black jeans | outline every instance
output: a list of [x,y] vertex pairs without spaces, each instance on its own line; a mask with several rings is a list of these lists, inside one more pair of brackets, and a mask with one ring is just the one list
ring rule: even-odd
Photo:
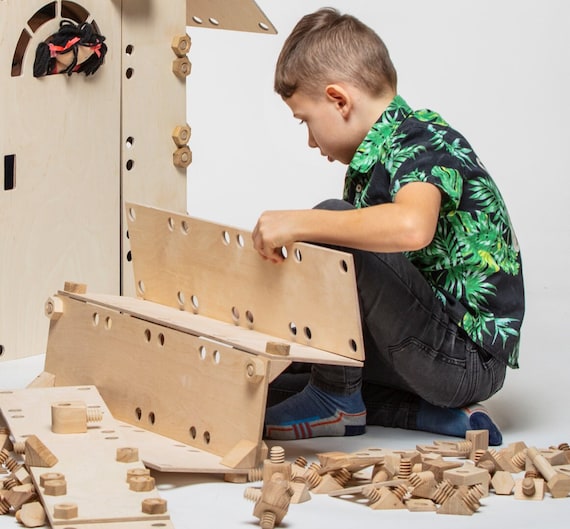
[[[365,354],[364,368],[312,364],[309,375],[306,367],[294,365],[270,386],[269,405],[302,389],[309,380],[323,390],[338,394],[349,394],[360,388],[367,408],[367,424],[409,428],[415,428],[415,416],[422,399],[434,405],[453,408],[488,399],[502,387],[507,366],[488,354],[474,343],[452,320],[423,276],[402,253],[376,253],[344,248],[335,248],[352,253],[354,259],[363,330]],[[336,210],[350,209],[353,205],[341,200],[329,200],[318,205],[317,208]]]

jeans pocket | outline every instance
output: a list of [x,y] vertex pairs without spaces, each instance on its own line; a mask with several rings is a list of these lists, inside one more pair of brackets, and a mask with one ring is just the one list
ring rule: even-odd
[[466,371],[466,360],[461,358],[446,355],[415,338],[411,337],[388,349],[393,368],[406,386],[402,388],[415,394],[432,404],[445,407],[456,407],[458,402],[463,402],[462,394],[465,385]]

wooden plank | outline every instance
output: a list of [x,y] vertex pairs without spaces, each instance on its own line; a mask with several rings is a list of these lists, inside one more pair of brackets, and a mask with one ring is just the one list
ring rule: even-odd
[[289,248],[287,259],[279,266],[263,260],[254,249],[249,232],[150,207],[127,203],[127,215],[138,295],[144,299],[271,335],[284,340],[307,345],[357,360],[364,360],[364,352],[354,266],[351,254],[318,246],[298,243]]
[[[16,442],[22,442],[30,435],[36,435],[57,458],[58,462],[50,468],[30,467],[30,473],[44,505],[51,527],[69,527],[76,524],[87,527],[91,524],[103,524],[128,522],[133,524],[164,523],[170,527],[169,514],[152,515],[141,512],[142,499],[159,497],[156,487],[146,492],[137,492],[130,490],[126,479],[128,470],[145,470],[142,462],[123,463],[115,461],[117,448],[125,447],[125,440],[118,425],[95,387],[90,386],[55,388],[37,388],[0,392],[0,407],[4,419]],[[96,409],[102,413],[102,421],[91,424],[85,434],[56,434],[51,431],[51,404],[78,400],[83,401],[90,410]],[[46,473],[63,473],[67,486],[66,494],[57,496],[46,495],[40,484],[40,476]],[[76,504],[78,509],[78,516],[70,520],[55,518],[55,507],[62,504]]]
[[[120,141],[121,24],[119,15],[110,3],[97,0],[80,0],[81,9],[87,12],[89,21],[95,20],[105,38],[110,50],[103,65],[95,75],[55,75],[39,79],[34,78],[32,68],[38,44],[59,29],[62,1],[27,0],[15,2],[0,1],[0,87],[0,255],[3,259],[0,280],[0,361],[45,353],[48,323],[43,315],[44,302],[57,286],[67,279],[86,282],[100,291],[119,293],[120,275],[119,221],[121,212],[119,195]],[[4,159],[13,160],[13,185],[5,187]],[[15,55],[22,55],[21,72],[12,76],[12,62]],[[53,4],[54,18],[48,18],[49,4]],[[29,41],[19,41],[22,34],[27,35]]]
[[203,27],[215,29],[224,29],[275,34],[277,31],[273,25],[253,0],[186,0],[187,6],[187,26]]
[[267,359],[237,350],[222,343],[190,334],[132,316],[121,309],[113,309],[61,295],[63,314],[57,319],[51,321],[45,367],[46,371],[54,374],[56,386],[88,384],[96,385],[116,419],[174,439],[222,457],[243,440],[260,443],[266,401],[268,365]]

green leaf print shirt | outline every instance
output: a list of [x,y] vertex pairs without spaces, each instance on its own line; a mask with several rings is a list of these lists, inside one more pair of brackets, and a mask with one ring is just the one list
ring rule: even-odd
[[427,110],[413,111],[400,96],[396,96],[369,132],[357,150],[347,170],[343,198],[359,208],[393,201],[398,191],[409,182],[428,182],[438,187],[442,194],[442,203],[435,235],[431,243],[423,249],[405,253],[411,262],[421,271],[450,315],[477,344],[512,367],[518,367],[519,338],[524,312],[524,290],[520,252],[505,204],[494,182],[464,137],[448,125],[437,113]]

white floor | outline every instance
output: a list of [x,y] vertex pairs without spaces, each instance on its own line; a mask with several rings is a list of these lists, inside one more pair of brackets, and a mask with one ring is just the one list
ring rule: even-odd
[[[291,506],[281,526],[290,529],[343,529],[354,523],[361,527],[386,526],[456,528],[484,527],[491,528],[508,527],[527,528],[546,527],[550,529],[569,527],[570,499],[553,499],[548,495],[544,501],[522,501],[509,497],[490,496],[482,501],[482,507],[471,517],[438,515],[434,513],[413,513],[406,511],[373,511],[366,506],[327,496],[313,495],[311,501]],[[559,360],[545,370],[545,361],[529,359],[529,369],[512,372],[503,391],[487,404],[502,427],[505,444],[518,441],[540,448],[570,441],[570,428],[566,402],[568,393],[566,389],[568,364],[560,361],[562,355],[557,355]],[[172,523],[176,529],[252,528],[260,525],[253,515],[253,504],[242,497],[246,485],[226,483],[218,476],[164,473],[154,472],[161,496],[167,500]],[[372,427],[365,436],[350,438],[326,438],[280,443],[285,448],[287,459],[293,460],[301,454],[311,461],[317,453],[335,450],[349,452],[367,448],[388,448],[413,449],[418,444],[430,444],[441,437],[425,433]],[[43,370],[43,355],[0,363],[0,390],[23,388]],[[21,527],[12,515],[0,516],[0,528]]]

